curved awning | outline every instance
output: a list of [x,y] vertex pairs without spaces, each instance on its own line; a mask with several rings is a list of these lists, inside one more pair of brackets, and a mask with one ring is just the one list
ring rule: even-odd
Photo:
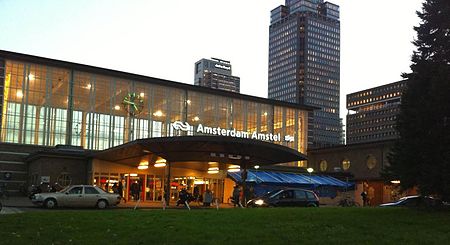
[[[246,182],[252,182],[258,184],[287,185],[310,187],[331,186],[345,188],[350,188],[354,185],[351,183],[345,182],[330,176],[318,175],[312,175],[296,173],[277,172],[269,171],[263,171],[247,170],[247,178]],[[242,170],[241,172],[228,173],[228,176],[236,182],[242,182],[241,174]]]
[[173,137],[165,137],[140,139],[93,154],[95,158],[127,164],[131,164],[135,165],[143,156],[157,157],[161,157],[170,162],[189,162],[193,161],[204,162],[214,162],[234,164],[243,166],[245,165],[249,166],[257,164],[261,166],[282,163],[306,160],[307,159],[305,155],[288,147],[263,141],[249,139],[217,136],[177,136]]

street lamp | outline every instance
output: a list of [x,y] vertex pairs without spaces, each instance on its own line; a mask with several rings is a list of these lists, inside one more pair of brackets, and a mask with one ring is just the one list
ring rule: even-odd
[[311,168],[307,168],[307,172],[309,173],[309,182],[312,183],[311,174],[314,170],[314,169],[310,167]]

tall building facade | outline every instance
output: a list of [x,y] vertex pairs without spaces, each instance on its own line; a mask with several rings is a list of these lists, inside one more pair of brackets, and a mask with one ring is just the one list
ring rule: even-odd
[[347,144],[363,143],[388,140],[396,139],[398,137],[398,133],[395,128],[396,120],[397,116],[400,112],[401,98],[403,92],[407,86],[407,80],[397,82],[353,93],[347,95],[347,107],[348,111],[347,118]]
[[240,93],[240,78],[232,75],[232,67],[230,62],[225,60],[214,58],[209,59],[202,59],[195,63],[195,80],[194,84],[200,86]]
[[284,4],[271,11],[271,21],[269,35],[269,63],[268,86],[268,98],[313,106],[320,108],[311,113],[308,125],[308,143],[312,149],[342,144],[342,124],[339,117],[340,78],[340,31],[339,6],[322,0],[286,0]]

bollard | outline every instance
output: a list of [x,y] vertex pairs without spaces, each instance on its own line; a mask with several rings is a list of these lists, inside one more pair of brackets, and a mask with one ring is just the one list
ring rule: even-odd
[[164,198],[162,200],[162,205],[164,211],[166,208],[166,202]]
[[139,204],[141,199],[139,198],[137,202],[136,203],[135,208],[134,206],[134,210],[136,210]]
[[219,207],[218,198],[215,199],[216,209],[219,210]]

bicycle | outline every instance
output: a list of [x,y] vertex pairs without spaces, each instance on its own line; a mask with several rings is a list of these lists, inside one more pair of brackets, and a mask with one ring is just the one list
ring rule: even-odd
[[346,198],[343,198],[343,199],[339,201],[338,206],[345,207],[360,207],[360,205],[357,201],[356,203],[353,199]]
[[9,193],[4,186],[2,187],[0,187],[0,199],[8,199],[9,197]]

